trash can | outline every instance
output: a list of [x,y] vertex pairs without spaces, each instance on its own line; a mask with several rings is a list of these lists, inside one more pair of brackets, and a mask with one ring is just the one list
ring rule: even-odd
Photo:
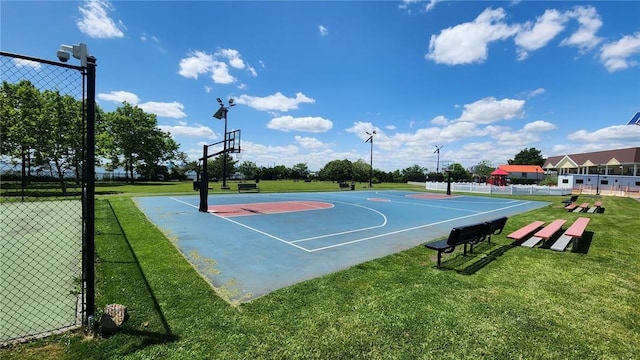
[[194,180],[193,183],[193,189],[194,191],[198,191],[199,189],[199,182],[196,180]]
[[355,190],[355,184],[353,181],[350,185],[350,189],[353,190]]

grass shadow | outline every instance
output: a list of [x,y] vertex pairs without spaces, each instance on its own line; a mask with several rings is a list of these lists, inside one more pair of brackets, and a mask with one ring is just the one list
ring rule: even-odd
[[110,210],[120,231],[120,233],[126,244],[133,261],[125,261],[103,260],[102,262],[116,263],[121,264],[135,264],[139,276],[143,283],[153,305],[152,306],[160,321],[163,331],[159,332],[147,331],[143,331],[127,328],[126,322],[124,328],[119,329],[119,333],[129,334],[142,337],[138,340],[142,341],[134,345],[132,343],[131,353],[137,352],[141,348],[153,345],[162,344],[178,341],[179,337],[173,334],[159,303],[146,277],[135,252],[114,210],[110,202],[107,202]]
[[590,231],[585,231],[582,238],[578,240],[576,249],[571,249],[572,252],[576,253],[587,254],[590,248],[593,238],[594,233]]
[[458,271],[460,274],[467,275],[471,275],[475,273],[497,259],[497,258],[516,246],[513,244],[503,245],[491,244],[487,244],[486,250],[492,249],[488,252],[479,253],[480,260],[476,261],[470,265]]

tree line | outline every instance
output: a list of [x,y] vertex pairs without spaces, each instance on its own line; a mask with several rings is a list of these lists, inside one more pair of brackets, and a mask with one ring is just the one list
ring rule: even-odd
[[[40,90],[26,79],[16,83],[3,82],[0,91],[0,127],[2,131],[2,140],[0,148],[0,155],[14,165],[21,164],[21,178],[27,182],[34,169],[39,173],[46,173],[59,180],[63,192],[66,192],[65,179],[73,178],[77,183],[81,178],[85,155],[85,144],[86,126],[82,100],[71,96],[61,94],[59,90]],[[164,132],[158,128],[156,116],[128,103],[124,103],[113,112],[105,112],[96,104],[96,165],[103,166],[108,170],[121,168],[125,170],[127,180],[133,181],[135,173],[147,178],[159,178],[169,174],[168,166],[171,162],[184,161],[187,155],[178,151],[180,145],[174,141],[168,132]]]
[[[82,178],[85,144],[85,121],[82,101],[69,95],[63,95],[57,90],[40,90],[27,79],[16,83],[3,82],[0,91],[0,127],[2,134],[0,145],[0,155],[15,165],[20,164],[22,174],[15,176],[27,181],[34,170],[39,173],[47,173],[58,181],[65,193],[65,179],[73,178],[77,183]],[[179,151],[179,144],[173,140],[170,133],[159,130],[156,115],[144,112],[141,108],[125,102],[111,112],[105,112],[96,103],[96,166],[102,166],[108,171],[125,169],[124,181],[132,182],[137,179],[146,180],[185,180],[193,174],[200,176],[201,167],[199,161],[188,161],[185,153]],[[306,163],[299,163],[289,168],[283,165],[275,165],[271,167],[258,167],[252,160],[240,163],[231,156],[227,156],[227,174],[231,177],[238,173],[245,179],[268,180],[291,179],[314,179],[326,181],[385,182],[430,181],[442,181],[446,179],[444,174],[431,171],[416,164],[401,170],[387,172],[372,168],[365,160],[360,159],[354,162],[347,159],[330,161],[317,172],[310,171]],[[450,175],[453,181],[471,181],[478,178],[487,178],[494,169],[490,161],[485,160],[468,169],[455,162],[450,168]],[[509,164],[541,164],[545,163],[538,149],[525,149],[509,160]],[[220,180],[225,157],[220,155],[208,160],[209,178]]]

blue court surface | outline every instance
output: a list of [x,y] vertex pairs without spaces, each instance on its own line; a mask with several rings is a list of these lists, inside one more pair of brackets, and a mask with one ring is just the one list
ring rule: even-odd
[[[390,190],[386,191],[344,191],[336,192],[209,195],[209,212],[199,212],[199,196],[139,197],[133,199],[147,217],[170,238],[184,255],[221,293],[226,293],[229,301],[248,301],[277,289],[334,272],[377,258],[411,248],[448,235],[452,227],[466,225],[525,212],[548,205],[549,203],[498,198],[433,194],[420,192]],[[425,257],[430,256],[425,249]]]

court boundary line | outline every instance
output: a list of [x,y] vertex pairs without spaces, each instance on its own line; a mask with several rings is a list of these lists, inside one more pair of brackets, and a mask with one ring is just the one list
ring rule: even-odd
[[[309,249],[296,244],[302,240],[308,241],[312,238],[294,240],[288,241],[279,237],[266,232],[238,222],[226,217],[220,216],[214,213],[207,213],[223,220],[225,220],[265,236],[296,248],[306,252],[311,253],[339,247],[392,235],[434,226],[475,216],[497,212],[512,208],[526,205],[532,202],[528,201],[515,200],[516,204],[487,211],[481,211],[471,214],[422,225],[379,234],[367,237],[317,248]],[[327,234],[316,238],[324,238],[347,233],[352,233],[386,226],[386,216],[380,212],[374,209],[369,209],[378,213],[385,219],[384,225],[378,225],[378,226],[352,230],[346,232]],[[168,198],[196,209],[199,207],[187,202],[172,197]],[[334,202],[368,209],[364,206],[338,201]]]
[[453,218],[432,223],[409,228],[407,228],[390,232],[359,239],[318,248],[307,250],[310,252],[314,252],[342,246],[360,242],[374,239],[386,236],[415,230],[445,223],[453,221],[467,218],[478,215],[486,214],[506,209],[531,203],[530,200],[526,202],[506,207],[483,212],[479,212],[475,214],[471,214],[464,216]]

